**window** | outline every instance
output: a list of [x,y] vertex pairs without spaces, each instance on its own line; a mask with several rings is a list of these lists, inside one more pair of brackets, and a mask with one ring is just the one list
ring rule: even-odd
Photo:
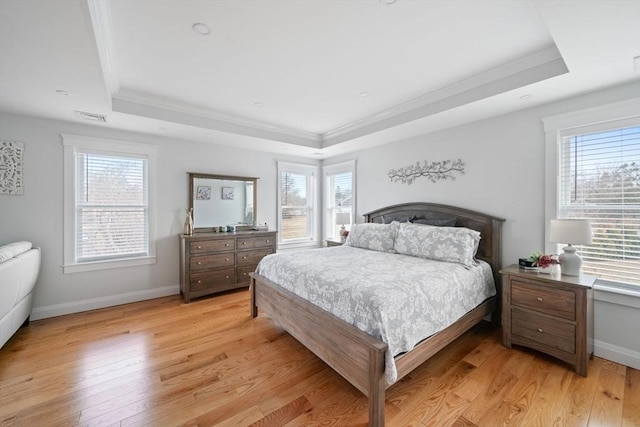
[[65,157],[65,257],[64,272],[68,273],[151,263],[155,262],[155,223],[153,205],[153,185],[154,149],[142,144],[124,143],[64,135]]
[[316,233],[317,218],[315,198],[315,178],[317,167],[312,166],[278,162],[279,185],[278,190],[279,225],[278,230],[279,241],[283,244],[308,244],[312,242],[317,242]]
[[355,161],[348,162],[323,167],[324,185],[324,203],[325,209],[324,222],[325,238],[335,240],[340,240],[340,231],[343,225],[348,229],[355,219]]
[[590,218],[593,236],[592,245],[576,247],[583,261],[583,272],[595,275],[602,281],[623,286],[640,286],[640,118],[616,120],[563,129],[556,133],[557,167],[557,190],[555,214],[557,218]]

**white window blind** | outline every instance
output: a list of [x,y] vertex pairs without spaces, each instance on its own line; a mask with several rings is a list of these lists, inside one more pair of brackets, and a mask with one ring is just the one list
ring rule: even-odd
[[587,218],[591,220],[593,239],[592,246],[578,246],[578,254],[583,258],[583,272],[596,275],[602,280],[631,285],[640,286],[640,127],[635,126],[597,132],[568,135],[561,139],[559,158],[559,189],[558,218]]
[[326,210],[326,237],[335,240],[340,240],[340,230],[343,224],[348,230],[354,219],[355,194],[354,193],[354,174],[352,170],[352,163],[349,163],[349,170],[338,170],[325,172]]
[[113,155],[87,150],[76,150],[75,262],[79,263],[149,256],[149,221],[148,166],[146,158],[132,154],[123,154]]
[[280,175],[281,191],[280,190],[281,216],[281,223],[280,232],[282,241],[307,240],[312,238],[312,197],[311,184],[312,178],[310,174],[304,172],[282,171]]

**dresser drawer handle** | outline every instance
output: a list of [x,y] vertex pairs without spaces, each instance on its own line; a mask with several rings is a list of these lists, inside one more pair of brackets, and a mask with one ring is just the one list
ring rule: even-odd
[[246,245],[247,242],[243,242],[242,245]]
[[541,297],[537,297],[537,301],[540,302],[544,301],[543,300],[543,298]]
[[225,276],[226,279],[230,279],[229,278],[228,274],[227,276]]
[[230,246],[229,243],[226,243],[225,246],[228,247]]
[[229,259],[230,258],[225,258],[225,262],[226,260],[228,263]]
[[270,240],[268,239],[267,238],[266,243],[270,243]]
[[201,246],[197,246],[197,249],[202,249],[202,247]]
[[197,283],[200,284],[202,283],[202,280],[198,280]]
[[537,330],[539,333],[543,333],[543,329],[541,328],[537,328]]
[[243,256],[243,259],[246,260],[247,258],[247,256]]
[[243,272],[243,276],[246,276],[248,274],[245,272]]
[[197,265],[202,265],[202,263],[203,262],[199,261],[198,260]]

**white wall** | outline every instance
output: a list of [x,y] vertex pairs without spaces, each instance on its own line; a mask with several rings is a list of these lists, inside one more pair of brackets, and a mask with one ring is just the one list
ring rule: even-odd
[[[179,293],[179,257],[178,234],[182,231],[188,199],[187,172],[195,172],[258,177],[258,222],[276,224],[276,160],[283,159],[267,153],[236,149],[219,145],[172,140],[146,135],[108,130],[100,127],[3,114],[0,117],[0,139],[25,142],[24,176],[25,190],[22,196],[0,195],[0,244],[18,240],[28,240],[42,248],[42,267],[36,286],[32,319],[36,319],[166,295]],[[157,161],[157,263],[153,265],[85,273],[63,274],[63,149],[60,133],[64,133],[155,144],[158,148]]]
[[[188,200],[186,171],[261,177],[258,184],[258,221],[276,225],[276,160],[296,161],[267,154],[212,145],[171,140],[123,132],[108,131],[103,128],[0,114],[0,139],[25,142],[25,196],[0,196],[0,243],[26,239],[43,248],[43,267],[36,287],[34,318],[177,292],[178,286],[178,245],[176,235],[182,230],[183,212]],[[426,201],[460,206],[505,218],[503,241],[504,265],[516,262],[518,258],[544,248],[544,134],[541,118],[624,100],[640,96],[640,83],[632,83],[489,119],[330,159],[325,164],[355,159],[357,174],[357,221],[362,222],[362,213],[391,204],[415,201]],[[158,229],[157,264],[106,272],[62,274],[62,159],[61,132],[158,144]],[[629,333],[640,328],[638,301],[631,296],[620,296],[622,302],[613,303],[599,290],[596,294],[596,354],[628,364],[640,362],[640,336]],[[387,175],[390,169],[402,167],[424,160],[439,160],[460,158],[466,162],[466,174],[457,176],[455,181],[432,183],[422,177],[410,185],[390,182]]]
[[[534,251],[544,251],[545,213],[545,136],[542,118],[635,98],[640,102],[640,83],[635,82],[546,105],[539,106],[445,130],[423,135],[393,144],[333,158],[327,164],[355,158],[357,171],[357,221],[362,223],[362,214],[392,204],[419,201],[448,204],[475,210],[506,219],[503,228],[503,265],[516,263],[519,257],[527,256]],[[595,292],[596,342],[596,354],[640,369],[640,334],[629,332],[640,330],[640,296],[622,295],[611,296],[611,292],[601,291]],[[425,160],[435,161],[461,158],[466,164],[465,175],[456,175],[456,181],[441,181],[434,184],[425,178],[419,178],[410,185],[390,181],[387,172]]]

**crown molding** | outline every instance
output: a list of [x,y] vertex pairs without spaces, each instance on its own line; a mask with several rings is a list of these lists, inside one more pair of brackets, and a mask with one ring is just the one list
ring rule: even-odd
[[558,49],[553,45],[529,55],[460,81],[443,88],[415,98],[409,101],[322,134],[323,146],[326,147],[432,115],[509,91],[553,77],[567,73],[568,69]]
[[120,82],[118,76],[118,66],[115,52],[112,21],[109,2],[97,0],[87,0],[88,9],[92,25],[95,40],[103,75],[107,91],[109,98],[119,91],[120,87]]
[[320,135],[311,132],[274,125],[193,105],[165,98],[154,96],[123,88],[111,98],[113,111],[130,114],[187,125],[272,140],[314,148],[322,149],[322,141]]

